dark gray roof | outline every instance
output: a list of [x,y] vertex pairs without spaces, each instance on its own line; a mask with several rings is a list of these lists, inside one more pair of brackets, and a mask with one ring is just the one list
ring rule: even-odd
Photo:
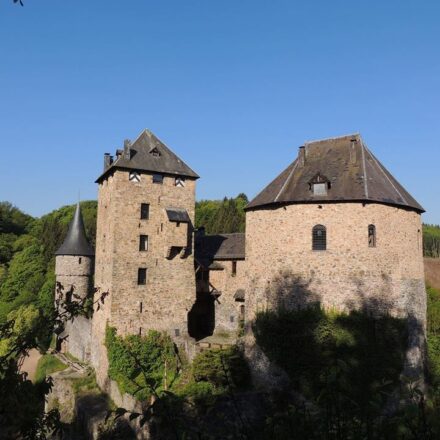
[[190,223],[191,221],[187,211],[185,209],[177,208],[166,208],[166,210],[169,221],[174,222]]
[[149,130],[144,130],[135,141],[125,148],[130,152],[126,156],[123,150],[118,150],[115,160],[107,166],[102,175],[95,182],[99,182],[115,169],[121,169],[143,171],[153,172],[187,177],[196,179],[200,177]]
[[208,235],[197,238],[195,244],[195,257],[198,262],[207,268],[211,265],[213,261],[220,260],[241,260],[245,259],[245,233],[233,233],[229,234]]
[[[381,203],[399,206],[424,212],[423,208],[399,183],[374,156],[363,142],[359,133],[345,136],[306,143],[304,147],[300,148],[300,153],[297,159],[247,205],[246,210],[280,204],[320,202],[333,202],[356,201]],[[330,187],[325,195],[313,195],[310,184],[315,179],[323,179],[328,182]]]
[[94,256],[94,250],[88,241],[86,237],[84,225],[79,203],[78,203],[72,220],[69,226],[67,234],[63,243],[54,255],[88,256]]

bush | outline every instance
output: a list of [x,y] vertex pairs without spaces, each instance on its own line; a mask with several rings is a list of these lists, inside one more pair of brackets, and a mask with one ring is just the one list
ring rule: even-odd
[[200,383],[209,383],[217,393],[221,393],[229,389],[242,389],[248,387],[250,380],[250,375],[248,366],[241,353],[236,346],[223,350],[208,350],[201,353],[195,357],[192,367],[192,371],[195,382]]
[[177,360],[173,343],[170,337],[164,333],[150,330],[146,336],[130,335],[124,338],[117,335],[115,328],[107,327],[105,342],[109,363],[109,377],[117,382],[121,392],[132,394],[140,400],[147,399],[153,393],[169,387],[177,377]]

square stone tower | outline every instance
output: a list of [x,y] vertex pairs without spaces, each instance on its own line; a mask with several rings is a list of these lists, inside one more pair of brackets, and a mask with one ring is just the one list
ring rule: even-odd
[[104,302],[94,314],[92,328],[92,363],[96,370],[98,381],[101,386],[105,385],[108,366],[104,342],[106,325],[115,326],[119,334],[145,334],[150,328],[168,332],[179,345],[184,346],[189,343],[187,316],[196,298],[193,250],[193,228],[195,212],[195,183],[199,176],[181,160],[150,131],[145,129],[133,143],[125,140],[123,149],[117,150],[114,158],[107,153],[104,157],[104,173],[96,180],[99,185],[95,272],[95,286],[99,289],[95,296],[97,301],[103,292],[108,292]]

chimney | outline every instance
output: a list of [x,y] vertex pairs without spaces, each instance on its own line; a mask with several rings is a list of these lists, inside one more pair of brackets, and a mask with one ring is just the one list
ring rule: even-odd
[[352,138],[351,140],[350,151],[350,162],[353,164],[355,164],[357,159],[356,154],[356,146],[357,140],[356,138]]
[[299,147],[298,161],[298,165],[301,169],[302,168],[305,166],[306,159],[305,150],[305,146],[300,146],[302,147]]
[[131,159],[131,151],[130,149],[131,145],[131,141],[127,139],[125,140],[124,141],[124,151],[123,156],[124,154],[124,159],[129,160]]
[[123,150],[119,149],[116,149],[116,160],[120,158],[123,153]]
[[104,171],[111,166],[112,162],[113,162],[113,158],[109,153],[105,153],[104,156]]

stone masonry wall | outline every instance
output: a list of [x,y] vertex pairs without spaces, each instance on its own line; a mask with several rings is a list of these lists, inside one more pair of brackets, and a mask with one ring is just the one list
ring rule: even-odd
[[[250,319],[258,309],[280,306],[294,307],[308,301],[320,301],[324,306],[347,310],[356,307],[368,306],[381,311],[387,311],[397,316],[406,316],[408,312],[410,293],[405,286],[408,282],[424,280],[420,215],[415,212],[379,204],[345,203],[320,205],[316,204],[291,205],[275,209],[267,209],[248,212],[246,218],[246,242],[249,283],[248,291]],[[312,228],[318,224],[324,225],[327,230],[327,251],[312,251]],[[377,234],[376,247],[368,247],[368,227],[371,223],[375,225]],[[424,321],[425,310],[417,310],[417,316]]]
[[[420,367],[423,347],[424,330],[426,323],[426,295],[424,287],[424,273],[422,251],[421,217],[417,212],[380,204],[335,203],[331,204],[299,204],[270,209],[263,209],[247,212],[246,221],[246,257],[249,281],[246,298],[247,320],[252,320],[259,310],[282,308],[296,308],[308,303],[319,301],[324,307],[346,310],[363,308],[373,313],[388,313],[394,316],[410,318],[413,350],[409,355],[409,363]],[[312,228],[317,224],[325,225],[327,232],[327,251],[312,251]],[[376,247],[368,247],[368,227],[371,223],[375,225],[377,234]]]
[[232,274],[232,260],[217,261],[225,268],[222,270],[209,271],[209,278],[210,282],[214,288],[222,293],[215,305],[215,332],[232,331],[237,331],[242,317],[242,308],[246,304],[235,300],[234,296],[239,289],[246,291],[247,283],[246,262],[243,260],[236,260],[236,276]]
[[[106,322],[115,327],[120,335],[145,333],[150,329],[167,331],[180,344],[188,344],[187,315],[196,299],[193,251],[193,228],[195,205],[195,181],[187,178],[184,187],[175,187],[175,177],[164,176],[163,184],[152,184],[152,174],[142,173],[140,183],[130,182],[128,172],[116,170],[114,174],[101,184],[99,190],[95,285],[110,292],[110,300],[105,302],[104,309],[94,313],[95,343],[100,345],[100,359],[95,361],[95,365],[99,365],[98,383],[103,383],[107,370],[107,361],[104,356],[103,338]],[[186,208],[192,224],[169,222],[165,208]],[[137,285],[138,268],[147,268],[147,281],[145,285]],[[148,234],[148,251],[139,251],[139,236]],[[149,220],[140,219],[141,203],[149,203]],[[171,247],[185,245],[189,250],[185,253],[171,253],[171,258],[167,258]]]
[[[85,256],[56,256],[56,266],[55,270],[57,282],[62,283],[64,296],[72,289],[73,294],[78,296],[83,299],[88,295],[91,290],[91,282],[93,270],[93,258]],[[89,361],[91,348],[91,320],[81,316],[65,324],[65,333],[67,337],[63,347],[63,351],[67,351],[77,358],[82,361]],[[76,300],[73,296],[72,300]]]

